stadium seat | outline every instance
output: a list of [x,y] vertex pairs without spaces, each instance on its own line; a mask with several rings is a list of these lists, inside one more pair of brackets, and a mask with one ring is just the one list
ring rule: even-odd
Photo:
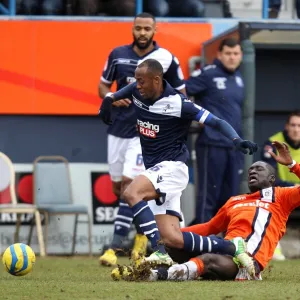
[[[61,156],[40,156],[33,162],[33,194],[34,202],[41,214],[45,215],[45,247],[47,252],[49,216],[52,215],[75,215],[75,222],[73,235],[72,254],[74,256],[77,230],[78,223],[88,223],[88,239],[89,255],[92,255],[91,246],[91,219],[86,205],[74,204],[73,200],[72,187],[70,178],[69,165],[67,159]],[[79,215],[86,215],[88,220],[79,221]],[[28,245],[30,241],[32,235],[33,223],[30,230]]]
[[0,152],[0,191],[1,195],[0,200],[0,213],[12,213],[17,215],[16,229],[14,239],[15,243],[19,242],[19,232],[21,224],[21,216],[24,214],[32,214],[34,219],[36,223],[37,230],[37,234],[40,250],[40,256],[46,256],[45,249],[41,221],[40,214],[35,205],[18,203],[17,200],[15,188],[15,172],[14,167],[9,157],[5,153]]

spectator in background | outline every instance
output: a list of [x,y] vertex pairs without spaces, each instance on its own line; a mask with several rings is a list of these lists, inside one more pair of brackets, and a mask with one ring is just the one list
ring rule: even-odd
[[109,15],[114,16],[135,16],[136,10],[135,12],[136,6],[136,1],[134,0],[121,0],[123,1],[115,0],[106,0],[107,6],[107,11]]
[[231,6],[229,1],[227,0],[223,0],[222,3],[222,7],[225,19],[226,18],[232,18],[233,16],[231,10]]
[[23,0],[22,7],[23,5],[23,10],[24,14],[29,15],[60,15],[63,13],[64,9],[64,0]]
[[167,0],[144,0],[144,11],[148,12],[152,14],[157,17],[163,17],[168,15],[169,13],[169,5]]
[[123,1],[115,0],[74,0],[73,6],[75,11],[75,15],[83,15],[87,16],[88,15],[93,16],[98,15],[121,16],[134,16],[135,14],[136,0],[121,0]]
[[163,16],[182,17],[204,17],[205,8],[203,2],[200,0],[185,0],[184,2],[179,0],[144,0],[145,10],[151,12],[153,15],[163,17]]
[[[278,18],[282,3],[282,0],[269,0],[269,18]],[[295,7],[297,15],[297,18],[300,18],[300,0],[296,0],[295,3]]]
[[[144,5],[145,11],[150,12],[156,16],[163,17],[167,16],[178,17],[213,17],[205,14],[205,5],[203,1],[199,0],[188,0],[184,1],[174,0],[144,0]],[[230,4],[228,0],[222,0],[220,4],[223,14],[225,18],[232,18],[231,8],[230,10]]]
[[[218,133],[214,132],[209,127],[204,127],[196,142],[196,150],[198,169],[198,189],[196,215],[195,223],[205,223],[211,219],[230,197],[238,194],[243,160],[241,154],[232,147],[231,141],[225,138]],[[240,44],[236,39],[230,38],[226,38],[220,44],[218,54],[212,65],[208,65],[186,81],[187,94],[195,97],[197,103],[218,117],[230,123],[240,136],[242,129],[242,107],[244,99],[244,85],[239,68],[242,58],[242,52]]]
[[278,17],[281,5],[281,0],[269,0],[269,18],[276,18]]
[[205,9],[203,2],[200,0],[187,0],[183,1],[177,0],[168,0],[169,5],[170,7],[170,11],[169,15],[175,17],[204,17]]
[[[20,14],[22,11],[22,1],[24,0],[16,0],[16,14]],[[6,7],[9,7],[9,0],[0,0],[0,5],[1,3],[4,7],[8,8]]]
[[286,143],[289,147],[291,154],[295,159],[295,160],[300,161],[300,110],[296,110],[298,111],[291,112],[286,122],[284,130],[276,133],[269,138],[265,143],[261,155],[262,160],[266,161],[270,164],[276,169],[278,174],[276,184],[278,186],[284,187],[289,186],[293,186],[296,184],[300,184],[299,178],[293,174],[281,167],[281,165],[276,162],[268,152],[271,148],[275,154],[276,150],[272,143],[275,140]]
[[[261,155],[261,159],[266,162],[270,164],[274,167],[277,172],[277,179],[274,186],[288,187],[289,186],[300,185],[300,179],[288,170],[288,169],[277,163],[268,151],[272,150],[276,155],[276,148],[272,144],[273,141],[277,141],[286,143],[293,158],[298,162],[300,158],[300,110],[296,110],[289,115],[283,131],[278,132],[273,135],[265,142]],[[273,255],[273,260],[286,260],[279,243]]]

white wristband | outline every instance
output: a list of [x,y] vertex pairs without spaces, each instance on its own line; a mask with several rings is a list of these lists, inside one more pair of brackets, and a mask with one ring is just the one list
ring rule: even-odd
[[107,97],[109,97],[113,95],[113,93],[111,92],[107,92],[109,93],[106,93],[105,97],[109,96]]
[[293,159],[292,164],[288,165],[287,167],[291,169],[292,168],[296,165],[296,161],[294,160]]

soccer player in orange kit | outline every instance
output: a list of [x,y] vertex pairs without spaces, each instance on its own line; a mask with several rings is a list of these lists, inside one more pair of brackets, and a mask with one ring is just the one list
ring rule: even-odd
[[[290,214],[296,207],[300,206],[300,187],[274,187],[275,177],[275,171],[271,165],[261,161],[257,161],[249,168],[248,175],[248,185],[251,193],[232,197],[227,202],[209,222],[184,228],[182,230],[206,236],[226,231],[225,239],[230,240],[238,236],[244,238],[247,244],[247,252],[252,256],[255,263],[255,276],[250,276],[244,268],[239,268],[231,256],[209,253],[200,255],[191,259],[187,262],[171,266],[168,270],[161,268],[152,271],[149,280],[194,280],[200,277],[212,279],[227,280],[241,280],[254,279],[261,280],[260,272],[264,269],[272,257],[277,244],[284,234],[286,230],[286,223]],[[296,176],[300,177],[300,164],[296,162],[292,159],[287,144],[274,141],[273,144],[277,149],[278,155],[271,152],[270,153],[277,162],[288,167],[292,173]],[[188,261],[187,254],[180,250],[174,250],[174,261]],[[171,256],[173,252],[169,252]]]

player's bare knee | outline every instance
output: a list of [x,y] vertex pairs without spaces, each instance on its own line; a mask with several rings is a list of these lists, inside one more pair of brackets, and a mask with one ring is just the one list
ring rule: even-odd
[[131,194],[129,189],[127,188],[126,188],[123,193],[123,197],[124,201],[130,205],[130,203],[132,199],[132,194]]
[[130,185],[125,189],[125,191],[123,193],[123,198],[126,203],[128,203],[130,207],[131,207],[143,199],[139,199],[138,195],[135,190],[131,188]]

